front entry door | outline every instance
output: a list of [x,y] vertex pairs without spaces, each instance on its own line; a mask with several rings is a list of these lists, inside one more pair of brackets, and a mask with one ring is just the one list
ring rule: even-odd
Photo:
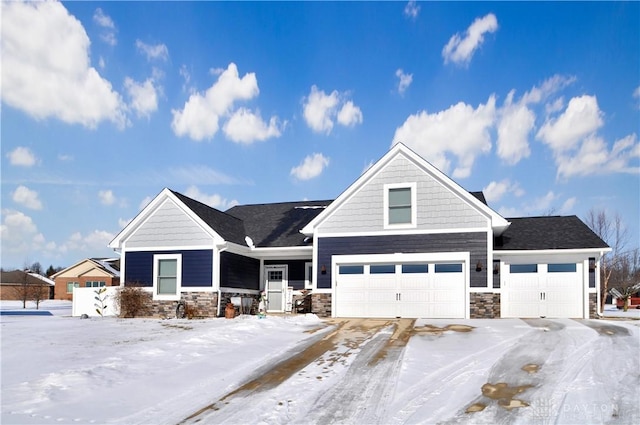
[[284,312],[285,304],[285,294],[288,282],[287,279],[287,266],[266,266],[266,285],[265,285],[267,296],[267,312]]

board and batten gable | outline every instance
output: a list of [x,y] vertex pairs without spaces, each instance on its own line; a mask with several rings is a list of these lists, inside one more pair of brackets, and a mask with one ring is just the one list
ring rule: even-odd
[[172,199],[167,199],[126,239],[126,245],[127,249],[136,248],[159,247],[180,247],[213,246],[214,242],[213,238],[180,207]]
[[327,234],[380,232],[385,230],[384,208],[386,192],[385,185],[396,184],[416,184],[416,195],[417,210],[415,231],[435,231],[449,229],[468,229],[489,228],[490,224],[489,218],[404,155],[398,155],[368,181],[317,227],[319,234]]

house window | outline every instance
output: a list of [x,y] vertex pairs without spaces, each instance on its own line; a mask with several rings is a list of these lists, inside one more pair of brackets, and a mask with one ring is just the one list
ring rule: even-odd
[[402,274],[407,274],[428,273],[428,264],[403,264],[402,267]]
[[416,219],[417,215],[416,206],[416,183],[404,183],[402,184],[390,184],[384,186],[385,194],[384,201],[385,228],[411,228],[416,226]]
[[548,264],[548,273],[552,273],[576,272],[576,264],[574,263],[560,263],[556,264]]
[[371,265],[370,268],[370,274],[394,274],[395,272],[395,265],[393,264],[384,264],[380,265]]
[[537,264],[513,264],[511,265],[510,266],[510,273],[514,274],[521,273],[537,273]]
[[435,264],[435,273],[458,273],[462,272],[462,264],[458,263],[452,263],[450,264],[446,263],[444,264]]
[[73,293],[73,288],[75,287],[79,287],[79,283],[77,282],[67,282],[67,293],[69,294]]
[[343,266],[339,266],[339,274],[345,275],[346,274],[363,274],[364,272],[364,266],[362,265],[341,265]]
[[153,284],[154,288],[154,299],[171,300],[180,300],[181,278],[181,255],[177,254],[160,254],[154,256],[154,279]]
[[86,282],[85,283],[85,287],[89,288],[94,287],[102,287],[106,286],[106,282],[102,281],[88,281]]

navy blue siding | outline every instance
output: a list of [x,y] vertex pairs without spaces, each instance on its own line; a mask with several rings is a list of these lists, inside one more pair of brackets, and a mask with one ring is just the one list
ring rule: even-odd
[[182,287],[212,287],[213,283],[212,275],[213,267],[213,254],[212,250],[184,250],[182,251],[138,251],[125,253],[125,282],[129,284],[136,284],[149,287],[153,286],[153,256],[157,254],[181,254],[182,258]]
[[288,265],[288,275],[289,285],[296,289],[304,289],[305,271],[305,263],[311,262],[311,259],[306,260],[267,260],[263,263],[266,265]]
[[[468,233],[413,235],[374,236],[352,237],[330,237],[318,239],[318,268],[326,267],[326,273],[317,272],[317,288],[331,288],[331,255],[391,254],[396,253],[426,253],[449,252],[470,252],[469,274],[471,287],[487,287],[487,233],[481,232],[470,232]],[[482,265],[482,271],[476,271],[476,266],[479,261]]]
[[258,290],[260,289],[260,261],[249,257],[227,252],[222,252],[220,262],[220,286],[232,288]]

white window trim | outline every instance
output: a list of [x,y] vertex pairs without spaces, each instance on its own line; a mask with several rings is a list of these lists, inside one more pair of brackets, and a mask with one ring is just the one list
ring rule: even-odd
[[[417,182],[406,182],[402,183],[385,184],[384,187],[383,201],[384,223],[384,229],[412,229],[417,227]],[[411,223],[389,224],[389,193],[390,189],[404,189],[409,188],[411,191]]]
[[[161,300],[178,301],[181,297],[181,280],[182,274],[181,270],[182,262],[182,258],[181,254],[155,254],[153,257],[153,300]],[[158,290],[157,286],[159,269],[158,265],[160,260],[168,260],[177,260],[176,269],[176,294],[157,294]]]

